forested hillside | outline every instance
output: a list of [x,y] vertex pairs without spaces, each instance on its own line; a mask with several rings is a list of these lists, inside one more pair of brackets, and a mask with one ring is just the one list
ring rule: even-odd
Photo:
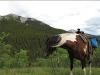
[[[11,14],[4,16],[0,16],[0,67],[6,66],[7,67],[17,67],[34,66],[51,66],[51,64],[52,62],[52,66],[64,66],[66,67],[70,64],[68,63],[66,64],[67,61],[69,61],[68,58],[67,51],[60,49],[52,55],[47,59],[42,58],[44,53],[45,43],[46,39],[51,36],[56,34],[66,32],[66,31],[59,29],[57,29],[53,28],[46,24],[42,22],[32,18],[27,18],[13,14]],[[99,61],[100,59],[99,57],[97,58],[100,52],[100,46],[97,50],[97,52],[95,49],[95,53],[94,58],[95,58],[94,65],[96,66],[100,66]],[[55,63],[58,62],[58,64]],[[98,61],[98,64],[95,63],[97,63]],[[98,37],[99,39],[99,36]]]
[[23,49],[29,51],[27,52],[28,56],[28,59],[30,62],[31,65],[31,62],[36,61],[34,60],[38,57],[41,57],[43,54],[43,50],[45,47],[45,42],[46,38],[54,34],[56,34],[61,33],[66,31],[64,31],[59,29],[55,29],[44,23],[35,19],[31,18],[27,18],[23,17],[13,14],[11,14],[4,16],[0,16],[0,33],[4,32],[9,35],[3,40],[7,43],[11,45],[12,45],[13,48],[11,52],[12,52],[12,56],[13,55],[18,52],[20,52],[20,49]]

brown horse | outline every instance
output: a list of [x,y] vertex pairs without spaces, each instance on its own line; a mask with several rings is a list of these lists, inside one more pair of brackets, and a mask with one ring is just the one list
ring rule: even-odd
[[91,46],[89,46],[89,43],[87,38],[82,36],[81,34],[73,33],[62,33],[64,34],[59,34],[54,36],[47,39],[46,44],[47,45],[46,52],[47,53],[46,56],[48,56],[53,53],[56,49],[57,47],[61,47],[62,48],[67,49],[68,53],[69,53],[70,63],[70,71],[71,69],[70,75],[73,75],[72,68],[73,70],[73,60],[76,59],[80,60],[82,66],[83,72],[84,70],[84,75],[86,75],[86,68],[85,70],[86,64],[87,59],[89,61],[90,69],[90,75],[91,73],[91,59],[90,61],[92,53],[90,50],[89,50]]

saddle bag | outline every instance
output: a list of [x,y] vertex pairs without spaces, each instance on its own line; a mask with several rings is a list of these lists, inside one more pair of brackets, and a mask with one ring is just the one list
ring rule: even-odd
[[93,48],[98,48],[98,43],[96,38],[94,37],[90,39],[91,44]]

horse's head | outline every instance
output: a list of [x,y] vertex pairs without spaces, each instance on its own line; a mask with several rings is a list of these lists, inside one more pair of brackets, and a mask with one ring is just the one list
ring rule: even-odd
[[57,35],[47,38],[46,43],[45,56],[47,57],[51,54],[56,50],[56,47],[52,47],[55,45],[58,43],[60,43],[58,42],[62,39]]

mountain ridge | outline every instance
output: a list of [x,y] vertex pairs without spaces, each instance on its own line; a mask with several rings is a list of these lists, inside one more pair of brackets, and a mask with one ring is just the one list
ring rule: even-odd
[[[5,33],[9,33],[9,36],[5,38],[4,42],[5,41],[8,44],[12,45],[13,49],[12,50],[12,54],[13,54],[20,51],[20,49],[22,49],[27,50],[29,58],[29,60],[34,60],[33,58],[36,56],[37,57],[42,56],[43,56],[43,51],[45,47],[45,42],[47,38],[53,35],[58,34],[65,32],[67,31],[65,31],[60,29],[56,29],[52,27],[45,23],[35,19],[33,20],[30,18],[28,18],[24,17],[24,21],[21,21],[22,16],[17,16],[13,14],[9,14],[11,15],[1,16],[0,21],[0,33],[5,32]],[[37,56],[35,55],[37,55],[39,56]]]

